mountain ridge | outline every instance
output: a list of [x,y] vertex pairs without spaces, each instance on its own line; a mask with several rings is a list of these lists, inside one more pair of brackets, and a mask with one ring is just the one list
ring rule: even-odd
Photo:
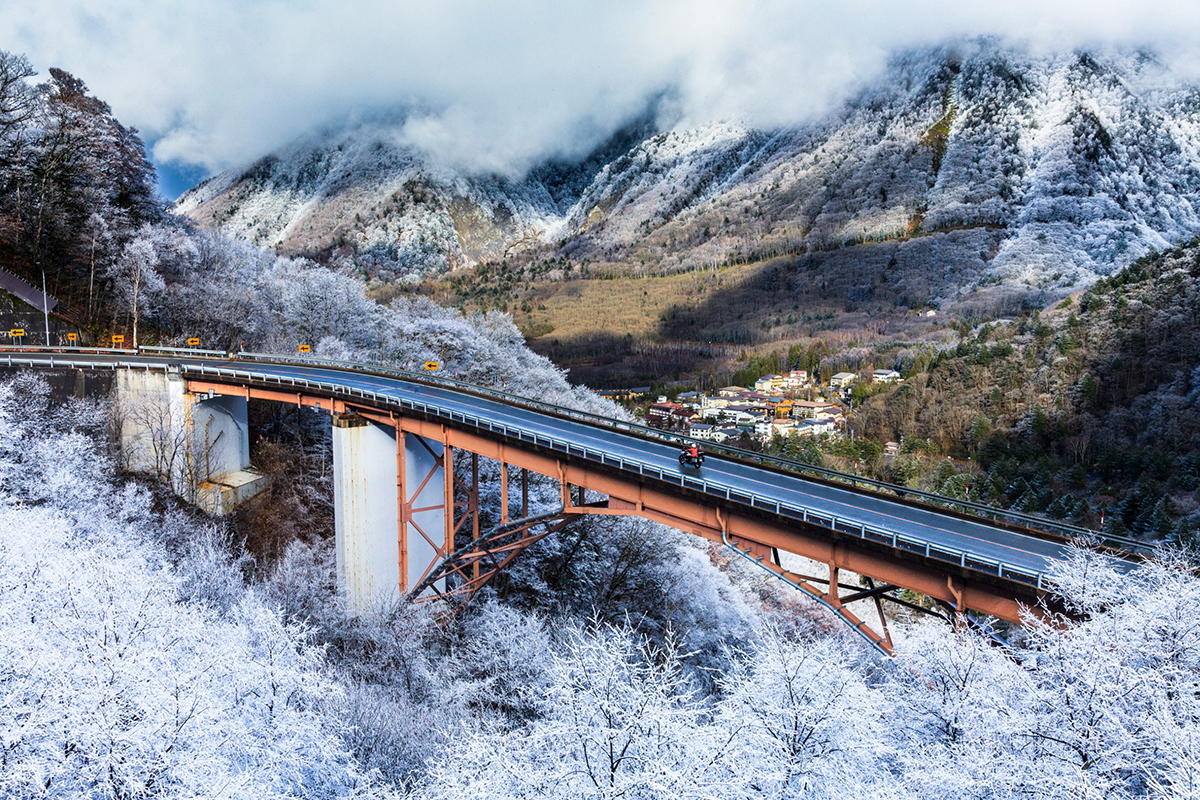
[[725,121],[684,127],[660,104],[581,159],[546,162],[521,179],[465,175],[439,166],[402,142],[393,123],[350,127],[293,145],[243,171],[227,172],[183,195],[176,209],[203,225],[221,227],[258,243],[356,268],[371,281],[411,280],[505,259],[562,258],[571,271],[599,275],[661,274],[784,255],[803,262],[801,273],[836,263],[848,247],[869,243],[871,267],[859,284],[883,283],[908,305],[956,303],[975,297],[1065,296],[1140,256],[1200,233],[1200,93],[1179,83],[1149,54],[1075,52],[1037,55],[988,41],[897,55],[885,74],[820,121],[767,131]]

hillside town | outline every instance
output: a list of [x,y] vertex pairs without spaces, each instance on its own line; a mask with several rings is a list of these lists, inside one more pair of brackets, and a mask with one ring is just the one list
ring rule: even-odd
[[686,434],[697,439],[719,443],[755,443],[763,445],[778,437],[845,436],[854,387],[861,382],[886,384],[899,382],[903,377],[894,369],[876,369],[868,373],[838,372],[823,384],[804,370],[792,370],[784,374],[766,374],[757,379],[752,387],[726,386],[709,393],[692,390],[679,392],[672,397],[660,395],[647,404],[650,387],[601,390],[602,395],[631,405],[650,426]]

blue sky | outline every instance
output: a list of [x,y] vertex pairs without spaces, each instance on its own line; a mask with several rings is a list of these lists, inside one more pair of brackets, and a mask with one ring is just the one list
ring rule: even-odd
[[[210,175],[209,171],[201,167],[188,166],[169,162],[159,163],[155,163],[158,173],[159,191],[166,198],[173,201],[183,192],[192,187]],[[148,141],[146,146],[151,147]]]

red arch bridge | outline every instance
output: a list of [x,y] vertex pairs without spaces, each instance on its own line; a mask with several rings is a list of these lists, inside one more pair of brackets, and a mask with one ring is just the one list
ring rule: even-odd
[[[352,609],[400,598],[468,599],[528,546],[587,515],[640,516],[716,542],[823,604],[878,649],[891,653],[892,641],[881,605],[888,601],[924,610],[931,605],[957,624],[971,612],[1020,623],[1025,609],[1054,606],[1049,570],[1077,537],[1097,538],[1093,532],[1048,520],[867,480],[734,448],[702,444],[709,456],[702,470],[679,467],[677,454],[688,438],[451,380],[373,366],[256,354],[157,348],[134,350],[0,349],[0,367],[115,371],[124,457],[131,468],[157,473],[200,504],[218,513],[253,491],[246,410],[249,399],[325,409],[332,417],[338,583]],[[481,528],[478,475],[480,458],[498,462],[501,503],[498,525]],[[557,481],[560,503],[551,513],[530,513],[529,473]],[[1136,560],[1136,542],[1109,539],[1102,546],[1122,562]],[[932,598],[933,604],[914,604],[905,590]]]

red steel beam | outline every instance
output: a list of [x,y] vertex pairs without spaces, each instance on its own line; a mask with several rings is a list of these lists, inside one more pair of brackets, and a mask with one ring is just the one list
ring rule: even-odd
[[564,508],[564,513],[601,513],[642,517],[722,544],[724,531],[737,544],[769,558],[773,548],[827,564],[834,570],[843,570],[905,588],[951,605],[958,611],[972,610],[1018,623],[1045,593],[1032,588],[1019,594],[936,562],[915,559],[897,559],[852,540],[831,537],[826,529],[794,521],[775,521],[731,507],[723,508],[716,499],[678,495],[584,464],[571,463],[545,453],[421,419],[395,416],[357,403],[279,391],[201,381],[188,381],[188,391],[218,393],[343,411],[351,410],[377,422],[456,448],[609,496],[609,508],[581,507]]

